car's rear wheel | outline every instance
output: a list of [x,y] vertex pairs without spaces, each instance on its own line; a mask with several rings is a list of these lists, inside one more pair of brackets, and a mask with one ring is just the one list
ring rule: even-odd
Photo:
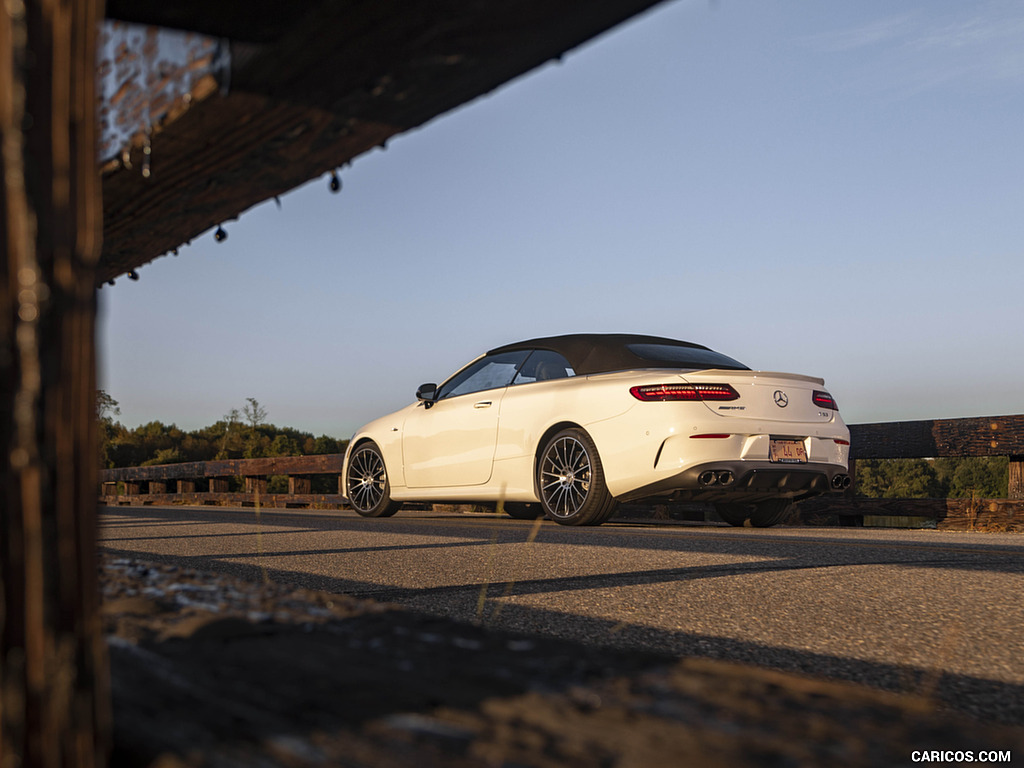
[[512,518],[526,520],[533,520],[543,516],[544,512],[541,503],[505,502],[503,505],[504,512]]
[[722,520],[730,525],[737,527],[743,527],[750,514],[750,505],[738,503],[719,503],[714,506],[717,513]]
[[537,482],[544,514],[550,519],[562,525],[599,525],[611,517],[618,505],[608,492],[598,452],[590,436],[583,429],[569,428],[554,435],[543,448],[537,467]]
[[368,441],[356,448],[349,460],[346,479],[349,503],[357,513],[365,517],[387,517],[395,514],[401,506],[400,502],[393,501],[390,497],[390,487],[383,457],[377,445]]
[[774,499],[772,500],[763,502],[756,504],[754,510],[750,516],[750,521],[752,526],[761,528],[773,526],[781,522],[791,508],[791,499]]

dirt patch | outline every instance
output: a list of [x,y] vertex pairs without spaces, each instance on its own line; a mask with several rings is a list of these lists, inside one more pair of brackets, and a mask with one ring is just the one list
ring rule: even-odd
[[168,566],[104,557],[100,570],[111,659],[115,733],[114,768],[202,766],[540,766],[617,766],[624,768],[658,765],[745,766],[866,766],[910,764],[914,750],[1009,751],[1018,759],[1024,755],[1024,730],[986,725],[935,711],[930,701],[735,664],[602,649],[548,638],[505,634],[368,601],[270,583],[255,583]]

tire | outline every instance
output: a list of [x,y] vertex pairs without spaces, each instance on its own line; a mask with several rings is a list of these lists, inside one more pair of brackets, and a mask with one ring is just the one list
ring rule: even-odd
[[781,522],[791,508],[792,504],[790,499],[776,499],[756,504],[754,510],[750,516],[750,521],[752,526],[760,528],[765,528],[773,526]]
[[732,526],[739,527],[743,527],[749,516],[750,509],[750,505],[738,503],[719,503],[714,506],[717,513],[722,520]]
[[388,517],[394,515],[402,505],[390,499],[390,486],[382,454],[375,443],[367,442],[357,447],[350,458],[346,476],[346,486],[349,503],[358,514],[365,517]]
[[571,428],[559,432],[549,439],[541,452],[537,466],[537,485],[544,514],[550,519],[562,525],[600,525],[614,514],[617,504],[608,492],[598,452],[590,436],[583,429]]
[[523,520],[534,520],[544,515],[544,511],[540,503],[507,502],[503,504],[504,512],[512,518]]

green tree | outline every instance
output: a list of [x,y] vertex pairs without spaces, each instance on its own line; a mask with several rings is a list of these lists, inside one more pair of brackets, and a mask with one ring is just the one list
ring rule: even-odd
[[299,446],[295,439],[285,434],[278,434],[272,441],[268,451],[268,456],[289,456],[302,455]]
[[97,389],[96,396],[96,403],[97,419],[101,422],[107,421],[112,422],[114,416],[120,415],[119,403],[115,399],[102,389]]
[[100,468],[110,468],[115,466],[111,455],[111,448],[114,440],[119,433],[120,425],[114,421],[114,416],[120,415],[119,403],[115,399],[102,389],[98,389],[96,393],[96,412],[98,425],[99,463]]
[[311,450],[307,450],[307,453],[317,455],[343,453],[348,441],[341,441],[326,435],[321,435],[314,442]]
[[254,432],[259,427],[266,423],[267,412],[265,408],[261,406],[255,398],[249,397],[245,405],[242,410],[242,414],[250,426],[250,429]]
[[[102,467],[136,466],[220,459],[343,453],[348,442],[322,435],[316,439],[311,433],[287,427],[280,427],[266,422],[267,410],[254,398],[247,398],[243,409],[232,409],[215,424],[192,431],[182,431],[176,425],[155,421],[130,429],[113,420],[113,415],[119,412],[118,403],[107,395],[97,399],[97,414],[103,416],[100,422]],[[335,488],[322,492],[336,492]]]
[[857,495],[872,498],[938,498],[944,495],[935,470],[931,463],[922,459],[906,459],[902,460],[888,459],[866,459],[857,461]]
[[143,462],[141,466],[148,466],[181,463],[186,460],[178,447],[171,447],[169,448],[161,449],[157,451],[154,457]]
[[249,426],[249,433],[243,454],[245,458],[254,458],[265,457],[269,448],[270,439],[262,436],[259,429],[266,423],[267,411],[255,398],[248,397],[242,410],[242,414]]
[[951,498],[1005,498],[1008,493],[1008,457],[968,457],[966,458],[949,458],[936,460],[936,470],[946,489],[946,495]]
[[220,429],[220,447],[214,458],[220,460],[232,458],[232,451],[239,455],[244,449],[244,444],[241,432],[241,417],[238,409],[231,409],[215,427]]

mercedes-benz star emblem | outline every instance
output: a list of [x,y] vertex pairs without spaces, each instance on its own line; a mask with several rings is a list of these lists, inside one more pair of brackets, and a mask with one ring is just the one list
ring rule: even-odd
[[788,397],[784,391],[780,390],[776,390],[774,393],[774,401],[778,407],[783,408],[788,405]]

